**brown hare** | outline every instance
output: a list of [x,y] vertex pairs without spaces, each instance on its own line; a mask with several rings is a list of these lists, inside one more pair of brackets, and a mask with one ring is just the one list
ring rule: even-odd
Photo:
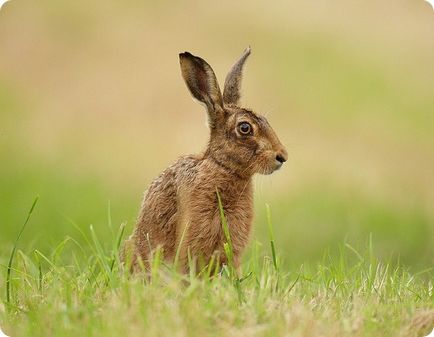
[[241,80],[243,66],[251,51],[249,46],[231,69],[226,78],[222,95],[215,75],[209,64],[202,59],[187,52],[179,54],[182,75],[193,97],[206,106],[210,136],[206,149],[200,154],[180,157],[177,161],[162,172],[160,176],[153,181],[145,194],[134,232],[126,242],[120,260],[130,263],[132,272],[141,266],[148,268],[149,259],[153,251],[158,248],[162,250],[165,260],[173,261],[176,255],[183,271],[187,271],[189,257],[206,264],[213,256],[220,266],[228,262],[223,247],[226,240],[222,226],[218,203],[217,190],[220,196],[227,221],[233,248],[233,264],[238,269],[242,253],[248,243],[253,217],[253,198],[252,177],[255,173],[270,174],[281,167],[287,159],[287,152],[268,122],[264,117],[250,110],[239,106]]

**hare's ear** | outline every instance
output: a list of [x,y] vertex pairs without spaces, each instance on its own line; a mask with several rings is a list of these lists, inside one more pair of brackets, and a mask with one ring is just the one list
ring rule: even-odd
[[223,102],[221,92],[215,75],[210,65],[202,59],[193,55],[188,52],[179,54],[182,75],[193,97],[205,104],[208,110],[209,119],[209,123],[212,128],[215,125],[219,114],[223,113]]
[[238,104],[240,97],[242,73],[243,66],[246,60],[250,54],[251,50],[250,46],[246,48],[239,60],[233,65],[226,78],[224,87],[223,98],[224,103],[229,104]]

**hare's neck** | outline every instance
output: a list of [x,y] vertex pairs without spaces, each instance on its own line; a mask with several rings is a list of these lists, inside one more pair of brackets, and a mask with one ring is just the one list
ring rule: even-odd
[[244,169],[234,161],[234,159],[227,156],[212,154],[207,150],[203,155],[203,159],[209,160],[228,176],[229,179],[231,179],[231,182],[235,182],[239,181],[244,183],[251,180],[252,174],[248,170]]
[[215,179],[217,189],[221,195],[222,200],[224,200],[225,205],[231,205],[235,208],[240,202],[243,203],[248,200],[249,205],[252,201],[253,191],[252,182],[252,178],[242,179],[234,178],[233,175],[228,175],[223,172],[220,176]]
[[251,199],[253,193],[252,184],[252,178],[250,175],[244,176],[241,175],[235,170],[230,166],[226,166],[226,162],[221,162],[217,159],[213,157],[209,156],[205,159],[207,161],[212,169],[214,175],[213,180],[216,184],[215,186],[224,197],[225,200],[229,200],[232,198],[236,198],[238,201],[242,199]]

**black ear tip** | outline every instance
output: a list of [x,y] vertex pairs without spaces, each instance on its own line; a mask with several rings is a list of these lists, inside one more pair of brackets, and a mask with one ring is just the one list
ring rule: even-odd
[[179,58],[183,59],[182,58],[190,57],[194,56],[192,54],[186,51],[184,52],[179,54]]

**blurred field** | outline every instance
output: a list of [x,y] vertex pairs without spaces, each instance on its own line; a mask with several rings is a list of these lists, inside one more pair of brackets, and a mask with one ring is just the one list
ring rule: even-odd
[[86,229],[92,223],[103,239],[111,236],[107,233],[108,209],[115,227],[126,220],[131,231],[144,188],[156,175],[179,155],[200,151],[206,142],[205,114],[202,107],[192,101],[180,75],[177,53],[187,50],[203,57],[212,65],[222,84],[226,71],[249,43],[253,51],[244,76],[244,103],[267,116],[290,153],[290,161],[283,170],[269,177],[256,177],[256,196],[257,214],[253,241],[266,242],[265,202],[271,208],[278,246],[289,269],[321,260],[326,251],[335,252],[343,242],[363,248],[371,234],[376,255],[385,260],[400,261],[407,267],[417,270],[432,267],[434,261],[433,180],[434,120],[434,13],[424,1],[306,2],[301,1],[262,3],[221,1],[213,3],[180,2],[52,1],[41,2],[12,0],[0,11],[0,256],[5,260],[33,197],[40,194],[40,201],[33,218],[21,241],[22,250],[40,249],[47,252],[66,236],[80,238],[71,221]]
[[[11,336],[285,336],[425,336],[434,324],[433,296],[434,236],[434,10],[424,1],[254,1],[184,2],[11,0],[0,10],[0,326]],[[179,73],[178,53],[187,50],[208,60],[222,83],[228,69],[248,44],[254,50],[246,68],[243,87],[245,105],[265,114],[288,149],[291,157],[282,170],[270,176],[256,176],[256,210],[255,231],[239,279],[228,266],[218,277],[182,275],[154,260],[151,279],[130,278],[119,270],[116,234],[121,223],[126,222],[128,234],[132,229],[144,189],[157,174],[180,155],[200,151],[207,141],[204,110],[191,99]],[[41,196],[18,247],[9,279],[6,272],[9,255],[35,195]],[[265,204],[270,206],[278,255],[275,260],[270,256]]]

